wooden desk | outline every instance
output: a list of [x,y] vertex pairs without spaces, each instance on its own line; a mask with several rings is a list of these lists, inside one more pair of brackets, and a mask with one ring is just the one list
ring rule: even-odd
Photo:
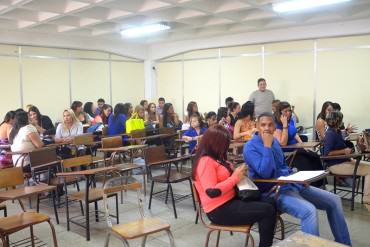
[[128,141],[145,141],[159,138],[161,139],[168,138],[173,136],[177,136],[179,134],[175,133],[173,134],[161,134],[146,136],[134,138],[129,138]]
[[106,158],[105,153],[122,153],[129,152],[130,154],[130,161],[132,164],[133,160],[133,151],[142,149],[141,150],[147,147],[146,143],[141,145],[135,145],[125,146],[110,148],[100,148],[96,151],[100,151],[104,153],[104,158],[105,156]]
[[[27,186],[9,190],[4,191],[0,191],[0,201],[13,200],[18,200],[20,204],[23,211],[26,212],[26,211],[23,204],[20,199],[24,198],[28,198],[35,195],[39,195],[39,194],[52,191],[53,193],[53,206],[57,224],[59,224],[59,219],[56,207],[55,198],[55,193],[56,188],[55,186],[51,186],[44,184],[38,184],[40,185],[32,186]],[[39,199],[37,202],[37,212],[39,212]]]
[[[85,192],[85,208],[86,228],[86,240],[88,241],[90,240],[90,236],[89,205],[89,191],[91,184],[92,186],[93,178],[94,176],[99,173],[111,172],[117,170],[117,168],[113,167],[104,167],[100,168],[96,168],[87,170],[85,170],[70,172],[57,173],[56,175],[60,177],[77,176],[84,176],[85,178],[86,183]],[[66,203],[68,203],[67,192],[66,194]],[[69,222],[67,219],[67,224],[69,224]],[[65,206],[68,207],[68,205]]]
[[298,231],[288,237],[282,241],[280,241],[274,245],[272,246],[277,247],[344,247],[347,246],[336,242],[312,235],[304,233],[300,231]]
[[282,146],[282,148],[287,149],[298,149],[313,148],[313,149],[319,146],[320,144],[320,142],[301,142],[303,143],[298,143],[290,145],[284,146]]

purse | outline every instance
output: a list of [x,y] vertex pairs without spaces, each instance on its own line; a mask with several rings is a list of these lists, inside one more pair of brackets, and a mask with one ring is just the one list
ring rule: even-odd
[[251,179],[245,176],[244,178],[240,180],[236,187],[237,197],[239,199],[243,201],[255,201],[260,199],[261,195],[261,194],[258,188],[253,182]]
[[132,117],[126,121],[126,133],[128,133],[128,134],[135,130],[140,130],[145,128],[144,120],[138,117],[138,116],[135,112]]

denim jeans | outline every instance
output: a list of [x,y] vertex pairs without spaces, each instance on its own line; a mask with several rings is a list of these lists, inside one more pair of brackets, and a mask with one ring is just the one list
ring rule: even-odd
[[319,236],[319,226],[317,209],[324,210],[326,211],[330,226],[336,242],[348,245],[351,245],[351,241],[346,222],[344,217],[341,200],[338,196],[327,191],[310,186],[308,186],[299,191],[295,190],[289,190],[281,191],[277,201],[277,206],[280,211],[288,214],[300,219],[301,221],[301,228],[303,232],[314,235]]

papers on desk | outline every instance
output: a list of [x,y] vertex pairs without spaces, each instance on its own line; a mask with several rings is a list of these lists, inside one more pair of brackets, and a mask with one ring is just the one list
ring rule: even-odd
[[282,176],[277,179],[277,180],[286,181],[305,182],[314,181],[319,179],[326,174],[326,171],[324,170],[319,170],[317,171],[300,171],[296,173],[292,174],[288,176]]

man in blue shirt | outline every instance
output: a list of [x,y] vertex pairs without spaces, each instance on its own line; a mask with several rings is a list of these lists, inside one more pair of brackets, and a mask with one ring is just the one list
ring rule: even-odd
[[[327,191],[310,186],[305,186],[293,183],[283,185],[280,190],[277,200],[277,206],[279,210],[300,219],[302,231],[314,235],[319,236],[319,226],[317,209],[326,210],[330,226],[336,242],[351,246],[351,242],[346,222],[344,216],[340,198],[336,195]],[[249,174],[251,178],[270,179],[288,175],[292,172],[287,165],[285,161],[284,155],[278,141],[273,136],[275,129],[275,125],[271,113],[262,113],[258,118],[257,126],[258,132],[254,135],[252,139],[245,144],[243,152],[244,158],[249,167]],[[263,195],[267,195],[267,192],[275,185],[271,183],[259,183],[257,184]]]

